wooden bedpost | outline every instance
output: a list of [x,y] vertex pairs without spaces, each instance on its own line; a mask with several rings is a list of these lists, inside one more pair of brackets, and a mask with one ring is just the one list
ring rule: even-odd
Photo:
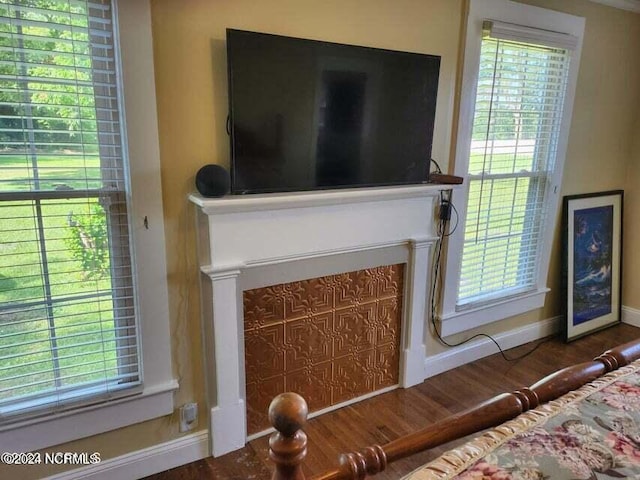
[[301,465],[307,453],[307,436],[301,429],[306,422],[308,411],[307,403],[301,396],[295,393],[290,392],[277,395],[272,401],[269,408],[269,419],[272,425],[276,430],[269,439],[269,455],[276,467],[271,480],[305,480]]

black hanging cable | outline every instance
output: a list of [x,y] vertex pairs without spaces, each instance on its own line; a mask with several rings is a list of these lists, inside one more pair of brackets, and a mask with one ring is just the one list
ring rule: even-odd
[[456,223],[454,227],[450,232],[446,233],[446,227],[448,220],[440,219],[438,225],[438,237],[437,246],[434,252],[433,265],[432,286],[430,298],[431,310],[431,321],[434,332],[441,343],[448,347],[456,347],[467,343],[477,338],[486,338],[490,340],[495,344],[504,360],[510,362],[516,361],[526,357],[531,354],[550,339],[546,339],[540,342],[529,351],[513,358],[507,356],[504,351],[495,338],[488,334],[482,333],[478,333],[467,339],[456,343],[450,343],[443,338],[438,329],[436,321],[436,295],[440,272],[440,265],[444,240],[455,232],[459,223],[459,215],[457,210],[451,201],[451,196],[452,190],[447,190],[448,196],[445,200],[441,191],[441,209],[444,201],[456,212]]
[[[457,209],[451,200],[452,194],[452,190],[440,191],[440,201],[441,211],[444,205],[449,209],[449,213],[444,219],[441,212],[440,219],[438,225],[438,236],[449,237],[457,230],[459,223],[460,218]],[[453,228],[446,234],[444,230],[449,220],[450,213],[451,209],[456,215],[456,222]]]
[[456,216],[456,222],[454,226],[449,232],[450,233],[445,234],[444,237],[450,237],[457,229],[459,224],[460,216],[459,218],[459,213],[456,208],[454,204],[451,202],[449,202],[452,209],[455,212]]
[[436,167],[436,173],[442,173],[442,170],[440,166],[437,161],[432,158],[430,159],[430,163],[433,163]]

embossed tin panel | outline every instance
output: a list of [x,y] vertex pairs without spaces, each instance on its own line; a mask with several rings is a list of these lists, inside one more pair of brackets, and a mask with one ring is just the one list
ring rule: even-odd
[[268,427],[267,410],[272,397],[284,391],[294,391],[304,396],[308,402],[310,411],[316,411],[341,402],[397,384],[399,375],[399,357],[404,271],[404,264],[398,264],[248,290],[243,293],[245,333],[245,360],[247,399],[247,425],[249,434],[258,432]]

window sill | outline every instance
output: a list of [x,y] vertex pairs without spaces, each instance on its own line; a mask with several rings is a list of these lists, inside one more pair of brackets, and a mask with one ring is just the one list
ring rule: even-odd
[[441,322],[441,336],[447,336],[466,331],[533,310],[540,308],[544,305],[546,294],[549,290],[548,288],[543,288],[532,292],[514,297],[472,308],[466,309],[463,311],[451,312],[443,314]]
[[102,433],[170,414],[174,411],[173,395],[178,386],[177,380],[171,381],[145,389],[139,394],[118,399],[111,402],[98,404],[79,409],[26,421],[6,426],[0,433],[0,445],[11,445],[12,450],[18,452],[29,452]]

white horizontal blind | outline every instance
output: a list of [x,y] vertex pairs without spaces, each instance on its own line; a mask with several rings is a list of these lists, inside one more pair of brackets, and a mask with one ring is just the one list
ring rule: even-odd
[[555,166],[559,129],[562,116],[571,52],[566,49],[493,38],[485,34],[482,44],[468,172],[469,192],[457,306],[464,308],[515,295],[536,288],[541,241],[546,223],[547,187]]
[[0,424],[27,415],[61,410],[83,402],[94,402],[112,396],[114,392],[140,384],[138,336],[134,308],[134,293],[129,242],[125,167],[123,157],[112,14],[110,0],[0,0]]
[[530,44],[555,48],[574,50],[578,44],[578,38],[570,34],[548,30],[543,30],[505,22],[491,20],[483,22],[483,30],[485,35],[495,39],[508,40],[523,44]]

